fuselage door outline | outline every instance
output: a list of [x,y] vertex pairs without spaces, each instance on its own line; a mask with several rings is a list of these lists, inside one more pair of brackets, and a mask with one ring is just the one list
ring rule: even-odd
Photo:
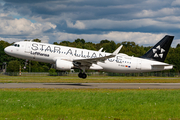
[[30,44],[28,43],[26,43],[25,52],[26,53],[30,53],[31,52],[30,48]]

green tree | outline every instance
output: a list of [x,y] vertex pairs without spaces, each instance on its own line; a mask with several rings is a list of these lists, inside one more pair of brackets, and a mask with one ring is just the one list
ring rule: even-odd
[[7,66],[7,72],[19,72],[20,64],[20,62],[16,60],[12,60],[14,61],[10,61]]
[[52,76],[57,76],[57,74],[56,69],[52,68],[49,70],[49,75]]
[[2,66],[2,63],[6,62],[7,63],[13,60],[22,61],[22,59],[20,59],[7,55],[4,51],[4,49],[8,46],[12,45],[14,43],[11,44],[2,40],[0,42],[0,66]]
[[37,39],[33,39],[33,42],[41,42],[41,40],[36,38]]
[[67,41],[64,41],[60,42],[60,45],[67,46],[69,46],[69,43],[71,42]]
[[55,45],[60,45],[56,42],[52,43]]
[[109,43],[111,42],[108,40],[102,40],[101,39],[100,44]]
[[75,43],[80,43],[85,44],[85,40],[83,39],[79,39],[79,38],[75,40]]
[[168,52],[167,57],[165,61],[167,63],[174,65],[173,69],[170,71],[179,72],[180,70],[180,47],[176,47],[178,48],[170,48],[169,53]]
[[176,48],[180,47],[180,44],[177,44]]
[[110,53],[114,52],[115,49],[116,51],[117,46],[116,48],[116,43],[114,41],[110,41],[110,42],[103,43],[102,47],[103,47],[106,52],[110,52]]
[[84,49],[92,50],[96,50],[95,44],[91,42],[87,42],[84,46]]

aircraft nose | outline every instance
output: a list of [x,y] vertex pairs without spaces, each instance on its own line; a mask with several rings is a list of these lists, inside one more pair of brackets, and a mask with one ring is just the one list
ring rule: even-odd
[[6,47],[4,50],[4,51],[6,54],[10,54],[12,51],[10,47]]

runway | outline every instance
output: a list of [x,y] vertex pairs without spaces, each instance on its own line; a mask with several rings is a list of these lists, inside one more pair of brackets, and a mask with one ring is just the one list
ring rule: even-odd
[[0,87],[1,89],[4,88],[53,88],[74,89],[180,89],[180,83],[0,83]]

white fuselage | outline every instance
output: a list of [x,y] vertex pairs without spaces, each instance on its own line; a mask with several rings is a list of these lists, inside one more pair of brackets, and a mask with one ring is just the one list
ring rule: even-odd
[[[77,59],[86,59],[102,57],[110,55],[111,53],[102,52],[90,50],[63,46],[57,45],[48,44],[44,43],[32,42],[22,41],[24,42],[17,42],[16,41],[15,46],[10,46],[5,48],[5,52],[10,55],[19,58],[31,60],[48,63],[55,64],[57,59],[65,60],[71,62],[72,62]],[[173,66],[166,63],[145,59],[134,57],[129,56],[125,54],[120,53],[113,57],[108,59],[104,61],[97,61],[96,64],[98,66],[92,67],[88,69],[107,71],[107,72],[126,73],[146,72],[153,71],[159,71],[164,70],[171,69],[174,67]]]

